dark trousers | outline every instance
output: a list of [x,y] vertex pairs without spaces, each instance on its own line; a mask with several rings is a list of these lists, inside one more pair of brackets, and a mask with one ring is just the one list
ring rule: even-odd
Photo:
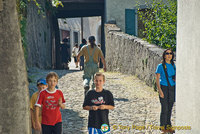
[[42,134],[62,134],[62,122],[60,122],[54,125],[55,126],[50,125],[46,125],[42,124]]
[[162,126],[166,129],[170,127],[171,125],[171,117],[173,105],[175,100],[174,101],[175,93],[175,86],[170,88],[166,87],[168,86],[162,86],[161,84],[161,88],[164,94],[164,98],[159,97],[160,99],[161,107],[160,122],[160,126]]

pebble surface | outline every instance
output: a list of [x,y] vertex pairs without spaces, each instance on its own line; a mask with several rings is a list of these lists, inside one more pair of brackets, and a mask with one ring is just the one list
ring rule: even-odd
[[[110,110],[109,115],[110,126],[111,130],[111,134],[159,134],[160,110],[160,104],[158,96],[158,93],[153,90],[153,88],[147,86],[145,83],[134,76],[113,72],[105,72],[106,80],[104,87],[105,89],[109,90],[113,93],[115,105],[115,110]],[[59,89],[63,92],[66,102],[66,109],[61,110],[63,123],[63,134],[88,134],[87,128],[88,118],[88,111],[82,109],[82,106],[84,98],[84,91],[82,81],[83,83],[82,77],[83,71],[80,71],[71,65],[69,70],[42,70],[34,68],[29,69],[28,74],[30,79],[33,81],[29,83],[30,93],[30,97],[36,90],[36,83],[37,79],[41,78],[45,78],[48,73],[52,71],[56,72],[59,76],[59,80],[58,85]],[[172,124],[175,125],[175,107],[174,105],[172,116]]]

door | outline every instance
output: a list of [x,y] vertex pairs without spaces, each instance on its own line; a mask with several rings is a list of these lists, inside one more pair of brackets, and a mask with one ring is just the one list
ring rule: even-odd
[[135,9],[125,9],[125,32],[128,34],[136,36],[136,16]]

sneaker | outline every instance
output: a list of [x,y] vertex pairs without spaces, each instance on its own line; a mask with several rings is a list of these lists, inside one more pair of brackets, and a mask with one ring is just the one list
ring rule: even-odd
[[168,130],[168,132],[172,134],[175,133],[175,130],[171,128],[171,129]]
[[169,130],[162,128],[160,130],[160,134],[168,134]]
[[160,134],[167,134],[168,133],[167,130],[160,130]]

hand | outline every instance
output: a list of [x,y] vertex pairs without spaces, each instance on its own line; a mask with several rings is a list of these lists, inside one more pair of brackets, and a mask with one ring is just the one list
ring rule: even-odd
[[161,98],[164,98],[164,95],[162,91],[160,91],[159,94]]
[[92,110],[96,111],[97,110],[99,109],[99,106],[92,106]]
[[106,67],[103,67],[104,71],[105,73],[106,71]]
[[41,129],[41,125],[39,121],[38,120],[35,124],[35,129],[40,131]]
[[101,105],[100,104],[99,109],[103,110],[106,109],[106,105]]

